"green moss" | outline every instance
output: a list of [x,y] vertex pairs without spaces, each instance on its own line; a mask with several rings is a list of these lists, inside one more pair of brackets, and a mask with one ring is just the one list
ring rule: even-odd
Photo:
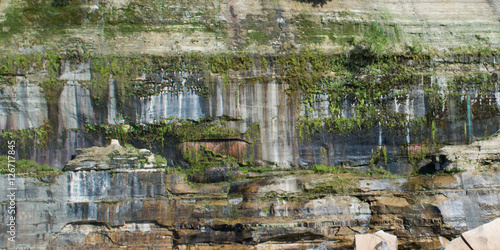
[[364,33],[363,41],[370,50],[377,54],[381,54],[384,50],[384,45],[385,47],[388,43],[388,38],[386,32],[382,26],[377,22],[374,21],[370,23],[370,25],[368,31]]
[[33,161],[23,159],[19,160],[15,160],[11,159],[9,160],[8,156],[2,155],[4,156],[0,156],[0,174],[11,174],[13,173],[17,175],[33,177],[40,177],[50,175],[56,175],[62,172],[49,166],[45,164],[41,166]]
[[156,154],[155,157],[155,161],[154,165],[158,167],[166,166],[167,164],[167,160],[162,156],[158,154]]
[[130,124],[130,128],[126,129],[120,125],[94,124],[86,124],[85,129],[86,133],[91,133],[104,135],[106,139],[118,139],[123,142],[127,142],[133,140],[137,140],[147,145],[154,143],[159,143],[163,144],[166,138],[172,139],[179,143],[190,141],[213,139],[223,139],[236,136],[236,132],[227,126],[227,121],[222,118],[205,118],[198,120],[181,120],[177,118],[171,117],[153,123],[145,124],[137,124],[139,123]]
[[227,55],[221,54],[219,55],[211,56],[207,59],[207,63],[209,68],[211,72],[216,73],[222,73],[227,74],[229,70],[239,71],[243,71],[252,69],[254,65],[254,58],[247,55]]
[[30,38],[43,44],[47,42],[52,42],[54,37],[66,34],[71,29],[79,28],[92,29],[98,29],[105,38],[113,38],[118,35],[127,35],[146,31],[167,33],[171,31],[187,33],[195,31],[210,32],[215,33],[220,36],[224,36],[225,32],[224,23],[216,18],[216,13],[221,11],[214,8],[217,4],[210,2],[202,2],[196,1],[196,4],[190,1],[180,3],[174,0],[158,2],[131,1],[127,4],[118,8],[111,2],[101,2],[94,6],[82,1],[70,0],[58,5],[57,1],[44,1],[20,0],[12,2],[6,12],[6,19],[3,26],[8,28],[9,32],[0,32],[0,38],[10,39],[15,35],[23,35],[30,32]]
[[200,150],[188,147],[185,148],[183,154],[183,158],[187,160],[190,165],[190,167],[183,172],[188,173],[194,173],[198,172],[203,171],[209,167],[218,166],[230,166],[236,164],[236,159],[230,156],[218,153],[215,152],[203,146],[200,146]]
[[352,178],[340,176],[334,176],[327,181],[321,182],[316,184],[312,189],[308,190],[309,193],[317,193],[326,194],[331,193],[341,195],[349,194],[357,191],[356,181]]
[[[374,22],[369,23],[356,21],[339,20],[341,21],[333,20],[329,21],[321,20],[315,15],[302,13],[296,16],[291,19],[291,24],[296,25],[296,37],[299,43],[307,45],[313,45],[323,43],[327,37],[333,44],[342,46],[344,50],[358,50],[363,49],[367,50],[371,53],[380,54],[393,54],[393,52],[385,47],[391,44],[399,41],[399,26],[393,23],[389,24]],[[389,37],[387,29],[396,36],[394,37]]]
[[344,173],[348,172],[342,167],[340,166],[332,166],[320,165],[316,164],[312,166],[311,170],[315,171],[316,173],[323,174],[335,174]]
[[253,32],[249,32],[247,35],[250,40],[258,44],[264,44],[269,43],[270,39],[270,36],[263,32],[259,31],[255,31]]

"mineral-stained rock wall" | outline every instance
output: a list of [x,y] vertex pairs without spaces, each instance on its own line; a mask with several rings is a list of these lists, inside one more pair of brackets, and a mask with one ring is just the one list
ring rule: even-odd
[[[400,247],[440,248],[440,236],[451,239],[462,232],[480,225],[500,216],[498,184],[500,180],[498,174],[466,172],[462,174],[394,179],[363,179],[344,176],[318,175],[298,171],[294,176],[284,172],[243,175],[239,182],[208,184],[187,184],[183,175],[167,175],[163,172],[151,172],[137,171],[118,173],[106,171],[81,171],[66,173],[57,177],[40,180],[32,178],[23,178],[17,181],[20,191],[17,197],[17,245],[27,247],[59,249],[63,248],[136,246],[172,247],[206,243],[218,245],[231,244],[242,247],[274,246],[300,244],[303,248],[321,244],[331,247],[351,247],[356,233],[373,232],[380,229],[397,235]],[[6,214],[2,214],[0,243],[4,246],[9,246],[5,234]],[[0,184],[8,185],[7,177],[0,177]],[[2,213],[6,213],[6,205],[2,205]]]
[[[498,84],[498,2],[484,0],[457,2],[372,1],[368,4],[358,1],[183,1],[58,1],[2,1],[0,12],[2,66],[1,71],[0,130],[22,130],[14,135],[31,134],[32,141],[19,148],[21,156],[60,168],[73,156],[76,148],[103,144],[117,134],[98,126],[150,124],[169,116],[182,120],[223,117],[232,133],[190,136],[191,141],[219,139],[244,139],[251,145],[239,161],[288,167],[320,163],[332,164],[367,165],[379,149],[384,148],[387,168],[398,173],[412,172],[408,163],[404,168],[396,154],[405,157],[406,147],[416,144],[462,143],[497,131],[499,99]],[[188,141],[187,137],[177,138],[165,148],[164,143],[147,141],[128,134],[121,140],[162,153],[173,165],[185,165],[178,145]],[[467,96],[471,96],[472,124],[464,130]],[[245,135],[249,126],[254,129]]]
[[[462,232],[499,216],[498,175],[494,167],[484,172],[478,170],[452,175],[425,176],[384,180],[339,174],[310,174],[312,165],[342,165],[353,171],[382,168],[398,174],[439,171],[449,166],[449,160],[459,159],[436,153],[445,144],[465,144],[496,133],[500,128],[499,52],[499,2],[494,0],[446,1],[414,1],[262,0],[180,1],[176,0],[50,1],[10,0],[0,2],[0,152],[5,153],[8,139],[16,141],[16,157],[62,168],[81,148],[107,144],[111,138],[165,156],[165,171],[78,171],[43,179],[19,178],[18,219],[21,246],[45,248],[84,247],[154,246],[162,248],[229,244],[233,247],[351,247],[354,234],[381,229],[397,235],[403,247],[441,248],[444,237],[451,239]],[[294,169],[298,175],[288,175],[282,172],[246,173],[237,169],[264,166],[260,170]],[[6,203],[2,202],[2,220],[6,219]],[[174,172],[198,171],[188,177]],[[0,186],[7,187],[7,177],[0,177]],[[4,234],[0,236],[0,246],[8,245]],[[6,231],[3,220],[0,234]]]
[[[14,83],[3,87],[0,105],[2,120],[2,129],[28,131],[44,128],[49,135],[43,140],[34,135],[34,142],[19,148],[21,156],[61,168],[75,153],[75,148],[105,143],[105,138],[121,136],[111,128],[139,124],[152,124],[168,117],[176,117],[180,120],[223,119],[218,126],[231,129],[231,133],[213,134],[203,137],[201,131],[196,131],[163,145],[145,142],[140,135],[128,133],[124,127],[125,141],[152,148],[173,162],[185,161],[179,148],[199,140],[219,140],[223,145],[225,140],[247,140],[246,154],[237,153],[240,162],[251,161],[259,165],[268,164],[284,167],[317,164],[333,164],[363,165],[369,163],[378,149],[385,144],[387,169],[397,173],[408,173],[413,170],[409,164],[400,164],[399,158],[409,152],[417,152],[403,147],[427,148],[440,143],[464,143],[473,138],[490,135],[499,129],[498,67],[494,62],[498,58],[452,58],[443,63],[430,59],[418,62],[409,58],[387,67],[391,71],[402,67],[412,70],[393,73],[370,69],[392,62],[388,59],[367,65],[348,65],[365,62],[347,58],[342,67],[353,67],[356,75],[316,78],[303,89],[294,85],[295,77],[282,72],[284,65],[279,57],[258,57],[244,56],[242,60],[251,60],[246,70],[217,73],[219,68],[195,72],[167,71],[161,68],[166,59],[160,58],[157,63],[145,64],[160,69],[151,71],[136,70],[133,65],[133,73],[123,72],[117,80],[112,68],[115,61],[100,61],[96,58],[86,63],[59,61],[61,70],[50,76],[40,70],[13,68],[23,74],[13,78]],[[465,126],[467,122],[467,95],[471,98],[470,106],[472,134]],[[172,140],[172,136],[155,134],[153,136]],[[206,64],[212,68],[217,65],[214,58]],[[464,64],[461,60],[478,60],[473,64]],[[238,68],[240,61],[226,67]],[[261,59],[270,62],[264,69]],[[392,79],[403,78],[394,84]],[[325,79],[333,85],[324,84]],[[126,59],[116,61],[126,63]],[[53,81],[55,86],[46,83]]]

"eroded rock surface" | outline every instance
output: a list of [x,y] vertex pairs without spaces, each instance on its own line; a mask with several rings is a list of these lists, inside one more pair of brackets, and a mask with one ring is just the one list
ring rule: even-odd
[[355,236],[355,250],[398,250],[397,238],[396,236],[388,234],[381,230],[376,232],[372,234],[360,234]]
[[[259,174],[241,174],[237,182],[208,184],[187,182],[184,174],[167,174],[162,171],[140,171],[116,172],[91,170],[87,171],[71,171],[55,178],[52,184],[44,184],[35,178],[24,178],[19,181],[18,210],[19,242],[27,246],[56,249],[64,245],[75,247],[158,247],[175,246],[180,248],[194,244],[198,247],[221,247],[229,243],[243,249],[269,247],[309,248],[322,245],[334,248],[353,246],[356,235],[370,233],[382,230],[398,237],[399,247],[419,246],[425,248],[441,248],[446,241],[468,230],[500,216],[500,191],[498,187],[500,176],[492,172],[466,172],[453,175],[430,176],[394,179],[375,179],[331,174],[321,175],[300,171],[291,177],[289,172],[271,172]],[[7,177],[0,177],[0,185],[7,185]],[[7,245],[6,234],[1,234],[1,243]],[[7,208],[2,204],[2,214],[6,214]]]
[[462,233],[461,237],[457,238],[450,242],[450,244],[446,246],[446,250],[471,249],[500,249],[500,239],[498,235],[500,228],[500,218],[463,233]]
[[103,147],[95,147],[80,149],[81,152],[72,160],[66,164],[63,170],[68,171],[77,171],[100,170],[122,169],[145,168],[152,168],[156,162],[155,157],[148,149],[136,149],[132,147],[123,147],[120,145],[118,140],[112,139],[110,145]]
[[439,154],[445,156],[447,160],[445,168],[449,170],[453,168],[469,169],[473,169],[479,166],[488,166],[492,168],[498,168],[500,165],[500,133],[487,140],[477,141],[469,145],[444,146],[438,153]]

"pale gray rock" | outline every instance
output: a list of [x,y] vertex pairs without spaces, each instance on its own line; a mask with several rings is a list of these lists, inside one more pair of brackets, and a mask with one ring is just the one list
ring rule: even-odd
[[59,98],[59,123],[60,129],[64,128],[69,129],[75,129],[83,127],[84,121],[91,124],[93,122],[95,114],[93,109],[91,100],[90,91],[86,88],[82,86],[79,82],[75,81],[68,81],[64,87],[62,92]]
[[2,86],[2,91],[0,91],[0,130],[7,129],[25,129],[41,127],[48,118],[48,110],[47,101],[43,92],[43,89],[35,82],[33,82],[24,77],[19,76],[15,78],[16,83],[12,86]]
[[91,79],[90,63],[81,63],[73,64],[69,61],[64,61],[61,66],[61,72],[62,72],[59,78],[59,79],[63,80],[76,81],[90,81]]

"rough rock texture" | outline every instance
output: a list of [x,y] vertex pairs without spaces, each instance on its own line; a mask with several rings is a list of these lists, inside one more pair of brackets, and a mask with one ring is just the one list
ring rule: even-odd
[[477,141],[469,145],[453,146],[448,146],[444,147],[439,150],[438,154],[445,156],[446,158],[445,164],[447,169],[451,169],[455,167],[465,169],[473,169],[478,166],[488,166],[492,168],[498,168],[500,165],[500,155],[498,151],[500,143],[500,135],[496,135],[488,140]]
[[128,169],[139,168],[152,168],[154,163],[156,162],[154,155],[148,149],[139,149],[122,147],[116,139],[113,139],[108,147],[95,147],[83,149],[80,149],[81,152],[72,160],[66,164],[63,170],[69,171],[94,170]]
[[[495,1],[475,0],[466,2],[442,1],[415,2],[377,0],[367,4],[362,1],[299,1],[295,0],[261,1],[224,0],[220,1],[193,0],[185,3],[172,0],[157,2],[120,0],[85,3],[79,1],[37,2],[19,0],[0,3],[1,51],[13,60],[4,63],[1,71],[0,116],[0,130],[39,129],[47,120],[52,124],[48,148],[33,143],[20,150],[23,156],[61,169],[78,148],[107,144],[106,135],[92,137],[84,133],[87,124],[151,123],[165,117],[177,117],[182,120],[223,117],[232,117],[240,122],[228,125],[242,135],[252,124],[259,124],[258,133],[240,162],[252,161],[260,165],[270,165],[284,168],[316,164],[365,166],[372,160],[376,147],[385,146],[389,158],[385,167],[394,173],[405,174],[413,172],[413,166],[391,155],[404,155],[408,145],[428,145],[432,143],[461,144],[471,134],[475,137],[488,136],[499,129],[498,114],[500,95],[498,89],[499,3]],[[283,81],[283,65],[272,65],[265,60],[272,56],[290,57],[293,53],[313,49],[339,55],[391,58],[395,55],[405,58],[390,69],[378,69],[370,76],[364,76],[368,68],[378,68],[363,61],[348,62],[349,72],[338,72],[338,64],[321,71],[327,77],[343,79],[349,75],[358,75],[359,79],[346,81],[349,85],[378,75],[371,87],[361,87],[371,93],[361,93],[357,91],[345,96],[328,95],[321,89],[306,97],[291,87],[300,75],[290,69],[292,81]],[[392,92],[382,96],[369,96],[369,101],[382,102],[391,107],[374,114],[392,113],[400,118],[406,116],[390,129],[383,128],[385,122],[375,122],[365,129],[334,134],[320,132],[310,136],[301,136],[301,118],[350,119],[365,111],[352,109],[367,102],[359,97],[379,92],[379,88],[398,78],[404,78],[404,86],[395,86]],[[202,52],[193,56],[220,55],[216,62],[202,69],[194,66],[183,56],[191,52]],[[232,61],[223,58],[236,57],[247,52],[265,56],[248,67],[231,67]],[[472,97],[472,131],[464,132],[464,98],[467,93]],[[481,77],[473,81],[462,81],[467,87],[455,89],[459,96],[450,94],[457,84],[456,77],[487,75],[492,83],[487,89],[480,86],[487,78]],[[184,165],[175,145],[160,153],[173,162]],[[149,63],[128,67],[117,63],[119,57],[129,63],[140,54]],[[149,91],[152,84],[154,92],[141,96],[131,89]],[[340,127],[363,127],[357,122]],[[179,56],[175,59],[155,57],[158,55]],[[307,69],[316,67],[314,60],[307,63]],[[179,62],[180,67],[170,67],[173,60]],[[309,106],[302,103],[307,100],[314,100]],[[420,124],[412,125],[410,120],[419,120]],[[139,145],[152,149],[158,145]],[[46,62],[37,58],[48,55]],[[436,93],[429,94],[428,89],[436,89]],[[378,102],[362,108],[378,106]],[[300,86],[305,91],[311,86]]]
[[[436,76],[417,77],[408,96],[402,100],[387,98],[390,111],[397,115],[405,115],[410,119],[426,119],[433,116],[439,126],[432,127],[429,122],[408,127],[403,123],[396,129],[384,129],[377,126],[364,130],[336,134],[324,133],[301,137],[299,128],[301,115],[328,119],[333,118],[328,97],[318,96],[312,110],[305,105],[296,102],[298,97],[287,94],[289,87],[268,74],[255,69],[230,74],[231,83],[226,83],[221,76],[211,74],[208,88],[209,96],[197,92],[182,84],[201,75],[187,72],[171,72],[137,73],[144,78],[126,80],[146,83],[182,85],[179,90],[166,87],[157,93],[146,97],[122,96],[118,99],[112,89],[121,87],[119,81],[111,80],[104,85],[110,94],[92,98],[88,88],[98,77],[88,75],[88,63],[74,64],[62,62],[62,74],[55,79],[62,84],[60,96],[49,98],[43,95],[44,90],[35,85],[44,83],[36,77],[37,73],[17,78],[13,86],[4,86],[0,98],[0,116],[4,117],[0,123],[1,130],[37,129],[48,120],[53,123],[50,144],[46,147],[40,147],[36,139],[24,148],[19,148],[23,158],[28,158],[60,168],[76,154],[76,149],[86,147],[105,144],[107,135],[91,136],[85,133],[87,124],[153,123],[165,117],[177,117],[183,120],[191,119],[229,117],[235,120],[226,125],[241,134],[246,133],[251,126],[257,124],[250,146],[238,139],[219,140],[214,147],[221,148],[221,153],[237,156],[242,163],[252,155],[256,163],[286,167],[317,164],[333,165],[344,164],[359,166],[369,163],[376,148],[385,145],[389,158],[386,168],[395,173],[405,174],[413,172],[412,166],[402,164],[392,155],[405,155],[406,151],[402,147],[424,148],[433,143],[448,143],[455,144],[465,142],[468,135],[464,130],[463,98],[444,94],[440,90],[435,94],[425,92],[426,86],[437,86],[444,91],[453,86],[455,67],[470,73],[480,72],[482,66],[467,70],[463,65],[448,64],[429,68],[438,72]],[[491,91],[471,90],[473,94],[472,128],[474,137],[489,135],[500,128],[497,110],[500,106],[499,91],[495,88]],[[344,118],[356,117],[352,108],[360,103],[348,98],[340,104]],[[171,148],[157,147],[167,159],[179,160],[178,144]],[[429,99],[439,99],[443,106],[439,108],[439,116],[434,115],[436,106]],[[248,83],[246,77],[267,78],[255,83]],[[205,144],[209,142],[184,142],[183,144]],[[498,82],[496,74],[491,75],[493,83]],[[419,150],[407,150],[413,154],[419,154]],[[151,144],[138,146],[151,148]],[[498,70],[496,65],[492,70]]]
[[[461,144],[500,130],[499,0],[438,1],[340,0],[219,0],[173,0],[47,1],[9,0],[0,2],[0,152],[6,154],[6,140],[16,140],[16,156],[61,168],[82,148],[105,145],[114,137],[164,156],[169,165],[187,171],[200,166],[198,159],[216,165],[194,174],[176,174],[174,168],[108,171],[111,162],[134,167],[139,159],[119,158],[129,152],[117,148],[112,160],[103,148],[94,148],[91,157],[83,153],[67,166],[74,170],[55,177],[18,179],[17,211],[19,248],[154,248],[205,249],[214,248],[295,249],[352,247],[355,235],[381,230],[396,235],[401,248],[442,248],[449,239],[500,216],[497,153],[483,152],[494,149],[494,144],[479,142],[472,148],[444,148],[441,155],[433,152],[444,144]],[[314,174],[310,171],[250,173],[237,171],[236,163],[273,168],[310,168],[315,164],[348,166],[358,171],[379,166],[394,173],[433,172],[458,167],[468,172],[392,179],[376,179],[346,174]],[[0,245],[13,248],[6,239],[7,199],[1,201]],[[0,186],[8,187],[8,177],[1,176]],[[176,117],[169,123],[160,123],[167,117]],[[213,160],[227,161],[223,168]],[[209,159],[203,153],[217,156]]]
[[355,247],[354,250],[374,250],[372,249],[396,250],[398,249],[397,238],[396,236],[388,234],[383,231],[378,231],[373,234],[363,234],[355,235],[355,239],[354,243]]
[[498,237],[498,231],[500,228],[500,219],[496,219],[488,223],[473,229],[462,233],[461,237],[455,239],[448,245],[446,247],[447,250],[460,249],[500,249],[500,240]]
[[[186,175],[176,174],[167,175],[162,171],[134,171],[114,173],[92,170],[88,171],[67,172],[47,183],[31,178],[18,179],[17,203],[18,243],[25,246],[43,248],[47,246],[56,249],[62,246],[72,247],[163,246],[181,246],[195,244],[221,246],[229,242],[245,248],[297,243],[300,238],[304,248],[322,244],[332,247],[352,247],[355,235],[383,230],[397,236],[400,247],[419,246],[425,248],[441,248],[443,241],[440,236],[451,238],[500,216],[500,194],[498,186],[500,179],[499,174],[465,172],[460,174],[396,179],[375,179],[333,175],[318,175],[299,172],[292,176],[282,175],[288,172],[255,173],[243,175],[238,182],[206,184],[186,183]],[[130,231],[136,241],[123,237],[124,231]],[[2,245],[10,247],[3,232],[0,240]],[[0,185],[7,185],[7,177],[0,177]],[[1,214],[6,215],[7,209],[3,201]],[[2,216],[2,225],[6,224],[6,216]]]
[[[498,29],[499,5],[498,1],[476,0],[464,2],[447,1],[397,1],[379,0],[369,2],[344,0],[292,1],[223,0],[218,2],[201,0],[180,3],[176,1],[148,2],[114,0],[90,4],[72,2],[65,10],[72,10],[72,17],[61,17],[52,3],[45,3],[39,8],[43,11],[51,11],[57,14],[36,16],[28,11],[24,14],[20,11],[28,5],[25,1],[2,1],[0,8],[0,24],[6,40],[2,45],[5,50],[15,47],[17,41],[23,41],[19,46],[21,51],[35,51],[41,48],[57,49],[65,46],[69,47],[68,52],[76,54],[91,51],[108,54],[137,54],[141,53],[158,54],[198,51],[206,53],[218,53],[230,51],[269,53],[299,48],[315,48],[325,51],[337,52],[354,49],[363,44],[366,34],[372,33],[371,22],[376,21],[385,29],[393,50],[402,52],[409,47],[441,52],[454,48],[474,46],[485,46],[498,47],[500,33]],[[67,32],[48,34],[44,30],[49,28]],[[27,34],[39,34],[36,39]],[[38,18],[45,18],[47,22],[41,22]]]

